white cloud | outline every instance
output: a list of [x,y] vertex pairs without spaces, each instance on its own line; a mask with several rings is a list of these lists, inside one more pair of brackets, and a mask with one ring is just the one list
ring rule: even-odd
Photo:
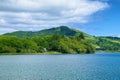
[[37,30],[35,29],[41,30],[41,29],[53,27],[53,26],[66,25],[70,23],[80,23],[80,24],[89,22],[89,17],[99,11],[106,9],[109,5],[105,2],[98,1],[82,0],[4,0],[4,1],[0,3],[0,26],[6,26],[3,28],[9,28],[19,30]]
[[5,24],[6,22],[4,19],[0,19],[0,24]]

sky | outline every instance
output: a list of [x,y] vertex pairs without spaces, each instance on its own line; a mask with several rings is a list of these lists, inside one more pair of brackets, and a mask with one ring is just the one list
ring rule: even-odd
[[64,26],[68,26],[71,28],[75,28],[86,33],[96,36],[116,36],[120,37],[120,14],[120,0],[0,0],[0,34],[8,33],[16,31],[38,31],[43,29],[47,29],[64,25]]

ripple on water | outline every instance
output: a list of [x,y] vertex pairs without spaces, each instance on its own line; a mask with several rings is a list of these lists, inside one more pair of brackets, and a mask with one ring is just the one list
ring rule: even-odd
[[120,80],[120,54],[116,53],[112,54],[107,54],[104,53],[100,54],[95,54],[77,55],[24,55],[0,56],[0,79],[3,80]]

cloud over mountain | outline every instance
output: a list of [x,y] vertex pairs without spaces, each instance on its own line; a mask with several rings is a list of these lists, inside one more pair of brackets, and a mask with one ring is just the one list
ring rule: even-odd
[[[3,27],[5,31],[5,32],[9,32],[12,30],[39,30],[47,28],[50,28],[54,26],[65,25],[69,24],[70,23],[80,23],[80,24],[89,22],[89,17],[94,14],[105,9],[109,6],[107,3],[107,2],[98,1],[86,0],[3,0],[0,4],[0,31],[3,31]],[[10,30],[5,30],[7,29],[12,29]]]

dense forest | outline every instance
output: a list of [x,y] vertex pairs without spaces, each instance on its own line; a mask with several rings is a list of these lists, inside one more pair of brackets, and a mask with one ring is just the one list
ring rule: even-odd
[[51,53],[49,52],[53,53],[55,52],[56,53],[94,53],[95,51],[94,47],[89,43],[85,40],[84,41],[84,36],[82,35],[74,37],[75,36],[70,36],[70,37],[63,35],[50,35],[52,36],[39,37],[35,36],[37,37],[32,37],[20,38],[13,36],[0,36],[0,53],[3,54],[26,54],[24,53],[30,54],[35,53],[33,54],[38,53]]
[[43,30],[34,32],[30,31],[17,31],[12,33],[8,33],[0,36],[0,51],[1,55],[2,53],[17,54],[15,53],[19,54],[24,53],[22,54],[29,53],[93,53],[97,50],[108,51],[120,51],[120,38],[116,37],[110,37],[112,36],[105,37],[101,36],[101,37],[92,36],[78,30],[69,28],[70,27],[65,26],[61,26],[59,27],[48,29]]

